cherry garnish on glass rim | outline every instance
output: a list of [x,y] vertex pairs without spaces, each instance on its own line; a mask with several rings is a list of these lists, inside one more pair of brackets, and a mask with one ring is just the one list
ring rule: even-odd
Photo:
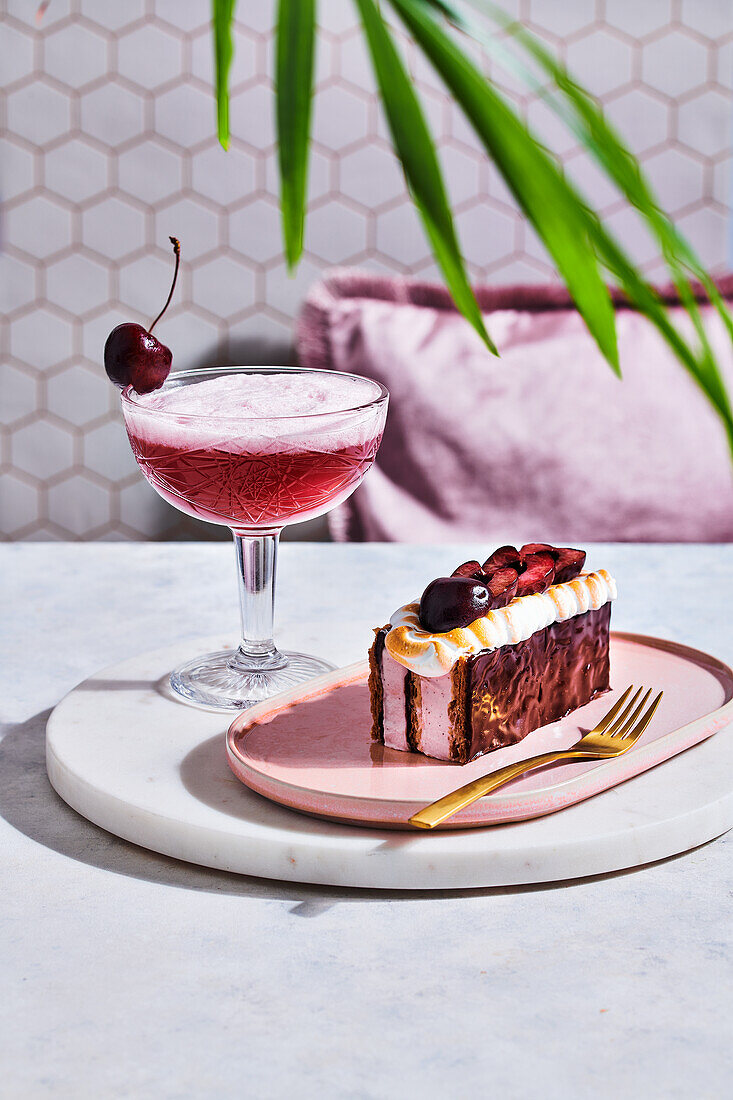
[[180,263],[180,244],[177,238],[170,237],[175,256],[175,267],[171,287],[163,308],[147,330],[137,323],[127,322],[116,326],[108,336],[104,350],[104,363],[106,372],[113,383],[123,388],[129,385],[139,394],[149,393],[161,387],[169,374],[172,363],[172,352],[152,335],[152,330],[167,310],[175,290]]

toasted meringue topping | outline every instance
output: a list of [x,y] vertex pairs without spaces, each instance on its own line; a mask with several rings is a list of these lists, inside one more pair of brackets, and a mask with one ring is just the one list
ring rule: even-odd
[[391,620],[390,629],[385,638],[385,646],[391,657],[411,671],[423,677],[437,677],[448,673],[459,658],[526,640],[536,631],[590,610],[597,610],[617,596],[616,581],[603,569],[596,572],[582,574],[571,581],[552,586],[544,593],[517,597],[504,607],[491,611],[468,626],[442,634],[428,632],[421,627],[419,617],[419,601],[407,604],[396,611]]

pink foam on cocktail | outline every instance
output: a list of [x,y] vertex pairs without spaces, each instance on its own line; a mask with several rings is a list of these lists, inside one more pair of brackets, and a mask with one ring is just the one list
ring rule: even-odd
[[334,372],[326,382],[316,372],[292,374],[230,374],[183,386],[175,386],[175,374],[170,379],[172,385],[145,395],[134,395],[134,405],[127,410],[128,427],[137,436],[158,444],[203,448],[214,446],[236,453],[254,450],[275,453],[290,450],[296,444],[308,450],[330,450],[362,444],[373,437],[373,414],[355,415],[352,410],[368,405],[380,395],[374,383]]

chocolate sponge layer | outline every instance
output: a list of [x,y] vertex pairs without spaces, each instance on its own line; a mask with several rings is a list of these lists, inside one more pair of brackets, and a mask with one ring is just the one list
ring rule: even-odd
[[375,631],[375,638],[369,652],[369,662],[370,670],[368,682],[370,694],[370,704],[372,719],[372,741],[384,743],[384,690],[382,678],[382,661],[384,650],[384,639],[390,627],[386,626]]

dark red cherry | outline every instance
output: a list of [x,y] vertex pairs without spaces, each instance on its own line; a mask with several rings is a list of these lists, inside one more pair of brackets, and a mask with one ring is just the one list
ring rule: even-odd
[[471,560],[464,563],[459,566],[453,571],[452,576],[472,577],[479,580],[483,580],[483,573],[482,568],[479,562],[475,560]]
[[554,583],[562,583],[573,579],[582,572],[586,558],[586,551],[570,548],[558,548],[554,551],[555,563],[555,576]]
[[459,627],[467,626],[485,614],[490,608],[491,597],[486,585],[470,577],[455,576],[436,579],[427,586],[420,601],[419,618],[424,629],[434,633],[444,633]]
[[129,385],[140,394],[148,393],[160,388],[166,380],[172,366],[172,354],[169,348],[159,342],[152,334],[152,330],[168,308],[175,288],[180,262],[180,244],[176,238],[170,237],[175,256],[175,267],[171,287],[165,305],[148,329],[144,329],[140,324],[129,322],[118,325],[108,336],[104,350],[104,361],[105,369],[111,381],[123,388]]
[[486,572],[490,572],[497,568],[512,567],[510,568],[521,569],[520,552],[513,546],[507,545],[501,547],[494,551],[484,563],[482,568]]
[[104,351],[104,363],[107,374],[113,382],[123,388],[129,385],[140,395],[160,388],[166,380],[172,366],[172,354],[169,348],[162,344],[139,324],[128,322],[115,327],[107,338]]
[[533,594],[545,591],[554,582],[555,564],[552,555],[548,553],[540,552],[526,556],[524,571],[519,575],[516,595],[521,596]]
[[500,608],[510,603],[517,593],[519,575],[515,569],[505,566],[494,571],[488,579],[487,584],[491,598],[491,609]]

